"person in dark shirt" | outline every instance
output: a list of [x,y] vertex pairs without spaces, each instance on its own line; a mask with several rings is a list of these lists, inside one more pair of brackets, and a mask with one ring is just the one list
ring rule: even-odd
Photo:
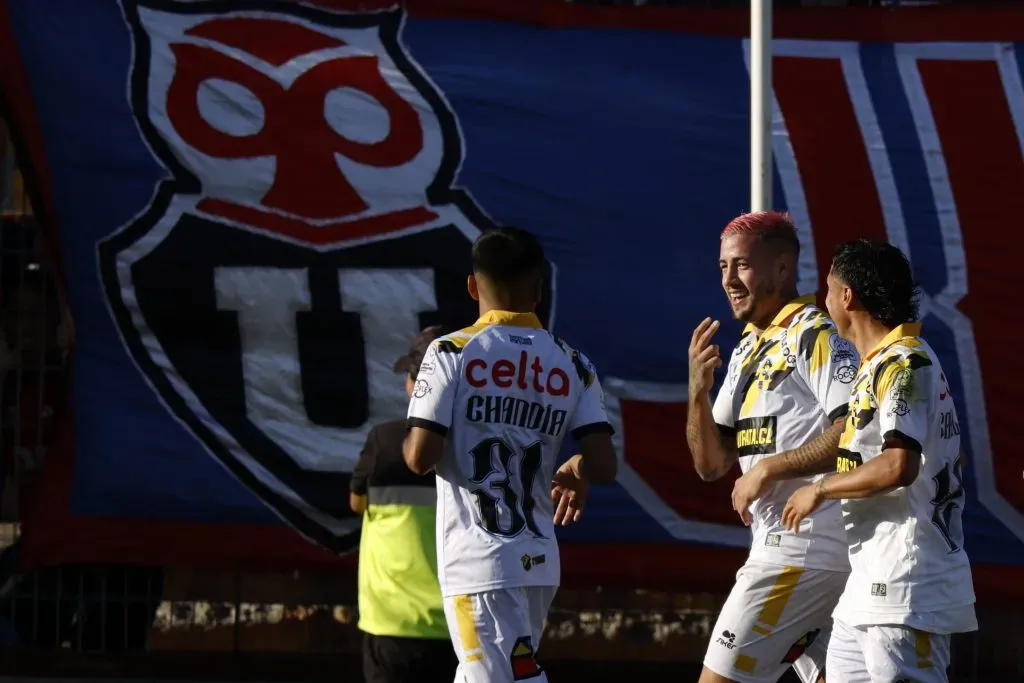
[[[407,428],[404,416],[372,427],[350,483],[350,506],[354,512],[364,514],[359,559],[359,627],[364,633],[363,660],[364,678],[367,683],[452,683],[458,663],[448,633],[437,576],[435,519],[436,486],[434,473],[422,477],[408,469],[401,451]],[[436,324],[423,330],[414,340],[408,354],[397,360],[394,370],[405,374],[406,392],[411,396],[423,356],[431,342],[453,330]]]

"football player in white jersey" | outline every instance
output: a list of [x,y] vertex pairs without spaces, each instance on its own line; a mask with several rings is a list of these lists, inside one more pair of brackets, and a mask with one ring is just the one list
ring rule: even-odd
[[858,240],[838,247],[828,279],[827,306],[841,334],[855,345],[864,360],[855,381],[847,422],[838,449],[835,474],[795,492],[782,514],[787,526],[793,528],[821,505],[840,499],[849,541],[851,577],[834,613],[834,626],[826,663],[829,675],[844,683],[891,683],[895,681],[946,683],[951,634],[977,630],[971,568],[965,551],[961,517],[965,498],[957,414],[944,373],[932,348],[921,337],[917,314],[917,292],[909,262],[899,249],[885,242]]
[[[700,683],[775,683],[791,666],[804,683],[822,682],[832,612],[849,574],[845,537],[838,505],[826,506],[816,512],[799,537],[783,528],[779,513],[791,493],[834,465],[834,454],[847,408],[858,357],[850,345],[840,340],[830,319],[813,304],[813,297],[798,297],[796,283],[800,245],[793,225],[787,216],[772,212],[755,212],[736,217],[722,232],[720,258],[722,284],[736,318],[748,324],[731,356],[726,379],[712,407],[709,395],[715,370],[721,363],[717,347],[709,343],[719,324],[708,319],[701,323],[691,340],[687,438],[697,471],[705,481],[721,478],[738,461],[744,474],[735,485],[732,503],[753,532],[752,549],[720,614],[704,662]],[[802,478],[784,482],[776,469]]]
[[[613,482],[617,466],[602,390],[593,366],[584,356],[544,329],[535,313],[543,288],[545,257],[536,237],[519,228],[502,228],[482,234],[472,247],[473,272],[468,281],[469,294],[479,302],[480,317],[475,325],[432,342],[422,362],[409,408],[404,457],[413,472],[424,473],[436,468],[438,493],[437,513],[438,571],[448,626],[460,662],[455,681],[474,683],[503,683],[527,679],[548,680],[535,658],[545,619],[560,580],[560,563],[554,525],[579,520],[589,483]],[[555,465],[564,437],[570,433],[578,443],[580,451],[555,472]]]

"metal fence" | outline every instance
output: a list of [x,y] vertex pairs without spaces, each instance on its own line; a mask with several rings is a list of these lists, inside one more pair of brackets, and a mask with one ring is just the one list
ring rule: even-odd
[[[319,574],[249,573],[98,566],[54,567],[16,578],[0,593],[0,623],[6,620],[21,644],[16,650],[77,663],[76,673],[88,672],[89,656],[102,656],[106,662],[149,661],[148,672],[165,670],[173,655],[192,655],[174,671],[179,676],[197,676],[219,657],[230,656],[235,671],[249,666],[260,672],[263,681],[291,677],[288,667],[308,667],[314,662],[345,662],[346,671],[358,666],[360,637],[353,577]],[[564,667],[601,663],[606,671],[652,667],[646,681],[685,679],[701,660],[724,596],[646,591],[561,590],[546,625],[542,651],[544,662]],[[953,682],[966,683],[1024,681],[1018,610],[981,604],[982,633],[955,637]],[[265,668],[268,660],[285,666],[273,675]],[[10,661],[0,656],[0,675]]]

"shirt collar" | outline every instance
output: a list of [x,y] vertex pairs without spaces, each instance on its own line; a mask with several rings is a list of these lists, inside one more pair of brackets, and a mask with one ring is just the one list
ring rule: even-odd
[[514,312],[501,310],[491,310],[480,317],[476,322],[476,326],[498,325],[539,329],[543,329],[541,322],[535,313]]
[[[804,307],[815,302],[815,294],[809,294],[796,298],[784,305],[771,322],[768,328],[775,327],[784,327],[794,315]],[[752,332],[760,334],[762,331],[752,323],[748,323],[743,330],[744,335]]]
[[892,330],[867,354],[864,360],[867,361],[884,349],[903,338],[919,336],[923,325],[919,322],[908,322],[900,325]]

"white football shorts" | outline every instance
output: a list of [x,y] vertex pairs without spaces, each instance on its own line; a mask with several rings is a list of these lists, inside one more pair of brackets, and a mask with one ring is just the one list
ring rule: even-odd
[[834,623],[827,658],[827,676],[829,680],[845,683],[899,683],[903,681],[915,683],[948,683],[947,669],[950,663],[950,635],[934,634],[904,626],[884,625],[852,626],[838,619]]
[[833,611],[846,585],[848,573],[769,564],[749,561],[738,571],[736,583],[720,613],[704,661],[704,666],[714,672],[739,683],[774,683],[792,666],[803,683],[815,683],[824,669]]
[[538,586],[506,589],[444,598],[444,609],[453,645],[460,662],[455,677],[455,683],[509,683],[526,680],[536,683],[547,683],[547,676],[535,659],[550,606],[557,590],[557,586]]

